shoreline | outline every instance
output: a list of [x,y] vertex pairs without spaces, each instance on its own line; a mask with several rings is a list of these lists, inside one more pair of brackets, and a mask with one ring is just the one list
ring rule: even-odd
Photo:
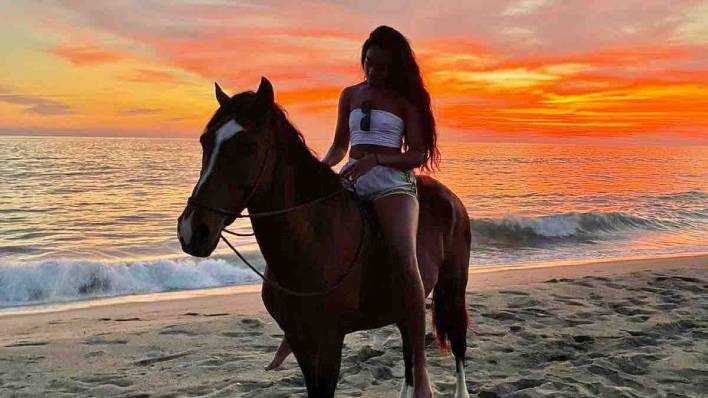
[[[75,327],[58,327],[66,323],[80,324],[83,332],[93,334],[119,331],[126,327],[133,331],[153,329],[162,325],[178,322],[197,322],[212,319],[217,316],[233,315],[246,316],[269,316],[260,298],[261,284],[246,284],[232,286],[138,295],[85,300],[60,304],[42,305],[31,308],[20,308],[16,311],[0,311],[0,329],[5,331],[0,337],[0,346],[28,339],[50,340],[73,337]],[[708,270],[708,253],[695,255],[669,256],[590,261],[565,261],[558,263],[536,264],[517,266],[470,267],[467,294],[506,289],[526,289],[550,280],[586,277],[604,277],[642,271],[691,268]]]
[[[533,270],[554,269],[571,276],[590,267],[593,272],[604,272],[608,275],[633,271],[619,271],[615,269],[604,269],[604,267],[615,267],[619,265],[629,266],[633,270],[650,269],[645,267],[662,267],[656,263],[665,260],[673,260],[683,264],[694,259],[708,263],[708,252],[704,253],[686,253],[601,259],[593,258],[589,259],[561,260],[520,264],[506,264],[486,266],[469,266],[468,271],[470,276],[467,291],[473,289],[482,290],[503,287],[495,282],[496,278],[487,278],[483,281],[495,283],[492,285],[484,285],[472,275],[479,275],[501,273],[506,276],[523,275],[537,283],[543,280],[542,273]],[[245,283],[233,285],[139,294],[89,298],[61,302],[20,305],[0,308],[0,321],[5,317],[69,311],[98,307],[139,303],[184,300],[214,296],[224,296],[238,294],[247,294],[260,293],[261,283]],[[505,278],[505,285],[509,284]]]
[[[467,291],[493,289],[510,285],[508,277],[517,284],[533,282],[542,282],[546,272],[532,272],[543,270],[554,269],[562,275],[575,276],[577,272],[599,272],[605,275],[628,272],[615,269],[603,269],[607,267],[627,266],[634,270],[661,268],[661,261],[672,260],[682,264],[693,259],[708,265],[708,252],[705,253],[694,253],[623,257],[622,258],[561,260],[520,264],[508,264],[485,266],[469,266],[468,271],[470,276]],[[6,317],[72,311],[97,307],[142,303],[196,299],[213,296],[224,296],[238,294],[259,294],[261,283],[244,283],[234,285],[139,294],[89,298],[61,302],[20,305],[0,308],[0,322]],[[501,273],[505,278],[487,277],[483,275]],[[503,285],[499,285],[498,279],[503,279]],[[527,279],[521,283],[522,276]],[[483,280],[475,279],[475,275]],[[492,283],[487,285],[481,282]]]

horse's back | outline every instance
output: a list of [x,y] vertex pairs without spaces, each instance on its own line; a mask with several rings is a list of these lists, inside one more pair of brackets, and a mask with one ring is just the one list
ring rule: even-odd
[[427,175],[417,175],[418,192],[420,209],[419,213],[418,248],[417,252],[421,273],[427,293],[432,289],[437,279],[437,275],[446,257],[451,255],[453,251],[470,251],[471,234],[468,214],[462,201],[451,189],[436,179]]

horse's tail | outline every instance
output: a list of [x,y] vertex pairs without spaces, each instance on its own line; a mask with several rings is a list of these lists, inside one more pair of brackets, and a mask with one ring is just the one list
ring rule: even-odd
[[[464,212],[463,214],[457,214],[457,221],[449,240],[450,244],[447,249],[433,293],[433,321],[439,346],[445,351],[451,347],[456,358],[464,358],[466,347],[466,335],[469,324],[469,319],[466,307],[466,288],[468,277],[471,237],[468,215]],[[464,214],[464,220],[461,219]]]
[[[438,342],[441,349],[446,350],[452,345],[453,353],[466,350],[466,333],[469,323],[469,318],[466,310],[465,295],[465,285],[460,286],[460,280],[450,277],[444,277],[441,275],[433,292],[433,307],[432,316]],[[462,345],[459,349],[456,345]]]

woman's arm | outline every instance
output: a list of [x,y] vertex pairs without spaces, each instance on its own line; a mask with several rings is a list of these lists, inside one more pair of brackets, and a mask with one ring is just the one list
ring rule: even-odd
[[422,124],[419,112],[416,107],[407,101],[405,101],[405,113],[404,117],[405,123],[405,135],[408,148],[406,152],[398,154],[392,153],[387,153],[367,154],[367,156],[374,156],[378,159],[378,164],[403,170],[407,170],[419,167],[425,162],[426,151],[424,147]]
[[321,161],[331,167],[337,164],[343,159],[347,152],[349,146],[350,134],[348,121],[350,104],[349,102],[350,88],[345,88],[340,95],[338,106],[338,116],[335,131],[334,141],[327,154]]

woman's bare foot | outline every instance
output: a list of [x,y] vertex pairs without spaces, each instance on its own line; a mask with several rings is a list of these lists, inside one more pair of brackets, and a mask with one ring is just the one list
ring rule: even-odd
[[270,364],[265,367],[266,371],[272,370],[278,368],[292,351],[291,350],[285,338],[284,337],[279,346],[274,357]]

